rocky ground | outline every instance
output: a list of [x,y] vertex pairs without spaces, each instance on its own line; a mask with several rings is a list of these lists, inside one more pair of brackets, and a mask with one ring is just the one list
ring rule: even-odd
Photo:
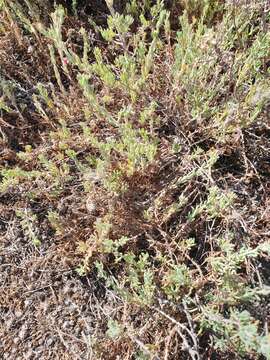
[[0,268],[0,292],[0,317],[1,321],[0,334],[0,357],[7,360],[38,359],[90,359],[92,335],[96,332],[97,319],[99,319],[99,332],[106,315],[105,291],[93,279],[83,282],[69,267],[65,260],[61,255],[61,250],[53,244],[46,249],[37,249],[30,245],[25,243],[16,231],[16,226],[11,222],[7,223],[1,218],[1,227],[9,226],[8,232],[9,236],[1,237]]

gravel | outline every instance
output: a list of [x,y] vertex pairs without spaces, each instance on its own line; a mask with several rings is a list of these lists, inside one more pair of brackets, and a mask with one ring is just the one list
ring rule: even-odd
[[[70,270],[65,262],[61,248],[49,247],[43,254],[29,246],[19,239],[15,240],[17,250],[11,251],[11,241],[8,236],[2,237],[0,232],[1,269],[0,276],[0,332],[1,336],[0,349],[0,359],[17,360],[34,359],[43,360],[89,359],[89,336],[100,332],[100,336],[104,336],[107,319],[97,321],[95,311],[100,312],[99,308],[104,300],[96,297],[95,288],[97,280],[92,278],[87,286],[75,271]],[[15,248],[13,238],[13,249]],[[94,284],[91,288],[89,284]]]

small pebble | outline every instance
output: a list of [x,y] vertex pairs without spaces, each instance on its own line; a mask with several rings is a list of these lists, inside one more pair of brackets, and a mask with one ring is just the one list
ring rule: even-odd
[[15,316],[17,317],[21,317],[23,315],[22,311],[18,310],[15,311]]
[[20,341],[19,337],[15,337],[13,341],[16,346]]
[[30,45],[27,50],[28,55],[29,54],[32,54],[34,50],[34,47]]
[[18,335],[19,339],[22,341],[26,336],[27,328],[25,324],[20,331]]
[[67,321],[66,320],[63,324],[63,328],[66,329],[68,329],[69,325],[69,322]]
[[47,346],[51,346],[54,342],[54,339],[50,337],[50,338],[47,339],[46,344]]

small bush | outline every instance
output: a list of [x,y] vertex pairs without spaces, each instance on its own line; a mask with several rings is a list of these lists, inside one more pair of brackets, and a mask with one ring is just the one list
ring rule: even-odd
[[[4,71],[1,76],[0,120],[3,125],[1,146],[15,153],[13,161],[1,159],[1,196],[15,197],[15,216],[20,224],[23,237],[38,247],[52,241],[65,247],[75,276],[90,277],[95,273],[100,283],[123,303],[124,311],[112,306],[106,331],[99,327],[91,349],[95,358],[104,358],[109,345],[114,348],[112,356],[124,358],[125,348],[129,348],[129,359],[226,358],[231,357],[249,359],[270,358],[269,338],[263,313],[269,290],[260,262],[262,258],[269,259],[270,252],[267,214],[269,209],[268,185],[269,181],[269,74],[270,18],[264,3],[254,2],[248,3],[221,1],[131,1],[124,6],[106,0],[106,25],[94,18],[85,19],[86,4],[72,1],[68,12],[61,4],[53,8],[49,2],[1,2],[0,42],[11,42],[14,46],[0,52],[0,60]],[[44,230],[38,220],[42,216],[50,230],[39,240]],[[17,138],[19,149],[15,147],[11,129],[20,128]],[[37,212],[34,203],[43,210]]]

